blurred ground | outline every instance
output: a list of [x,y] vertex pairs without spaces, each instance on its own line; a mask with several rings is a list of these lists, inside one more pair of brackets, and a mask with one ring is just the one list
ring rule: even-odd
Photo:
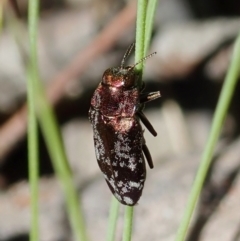
[[[153,157],[155,168],[147,172],[147,179],[142,198],[135,210],[135,221],[132,240],[174,240],[177,230],[211,125],[212,117],[231,55],[233,42],[240,28],[240,8],[238,1],[188,0],[161,0],[157,10],[152,41],[149,52],[157,51],[157,55],[147,60],[144,76],[147,91],[160,90],[162,97],[146,106],[145,113],[159,134],[155,138],[145,131],[146,141]],[[119,66],[123,55],[130,43],[134,42],[135,1],[127,5],[122,1],[80,1],[73,0],[51,1],[42,0],[39,30],[39,43],[40,71],[51,101],[54,105],[61,128],[70,163],[74,173],[75,182],[81,196],[89,234],[92,240],[105,240],[108,212],[111,195],[97,165],[93,146],[92,129],[87,117],[91,95],[99,82],[105,69],[111,66]],[[18,1],[19,11],[9,5],[5,10],[4,26],[0,38],[0,223],[0,241],[28,241],[30,216],[29,208],[30,200],[27,179],[26,114],[25,104],[26,94],[25,54],[28,47],[26,21],[27,1]],[[213,164],[208,176],[193,222],[188,241],[206,240],[231,241],[240,240],[240,224],[239,211],[240,189],[239,169],[240,165],[239,112],[239,86],[238,84],[216,151]],[[53,172],[50,160],[42,137],[40,137],[41,169],[40,192],[40,225],[41,241],[73,240],[65,208],[63,193]],[[118,227],[116,241],[121,239],[123,209],[121,209],[121,217]],[[129,63],[135,62],[131,56]],[[16,13],[22,16],[16,19]],[[15,1],[10,1],[14,5]]]

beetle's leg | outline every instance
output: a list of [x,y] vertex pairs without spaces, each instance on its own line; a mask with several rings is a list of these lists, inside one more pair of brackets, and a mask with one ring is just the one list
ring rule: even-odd
[[142,149],[148,163],[150,168],[152,169],[154,167],[151,155],[147,146],[146,145],[144,137],[143,140]]
[[145,126],[153,136],[157,136],[157,133],[151,124],[142,111],[138,111],[136,114],[140,119]]
[[[140,89],[141,92],[145,89],[145,82],[142,82],[142,85]],[[141,94],[142,94],[143,93],[141,93]]]
[[158,98],[160,98],[161,94],[160,95],[160,91],[156,91],[156,92],[145,93],[141,93],[140,96],[140,103],[144,103],[154,100]]

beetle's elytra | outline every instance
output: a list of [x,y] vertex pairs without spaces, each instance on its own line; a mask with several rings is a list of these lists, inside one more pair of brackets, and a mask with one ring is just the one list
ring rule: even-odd
[[[151,101],[160,97],[160,92],[142,93],[143,89],[139,89],[137,85],[139,77],[135,70],[136,65],[124,67],[124,63],[131,51],[134,45],[133,43],[125,53],[120,67],[110,68],[105,71],[103,75],[102,80],[95,91],[91,100],[91,106],[89,112],[89,118],[93,127],[94,141],[96,157],[100,168],[111,191],[114,195],[122,204],[132,206],[136,204],[141,196],[146,176],[146,170],[143,152],[151,169],[154,167],[151,156],[145,142],[141,125],[140,120],[151,133],[156,136],[156,132],[142,111],[145,103]],[[141,62],[150,56],[149,55],[139,62]]]

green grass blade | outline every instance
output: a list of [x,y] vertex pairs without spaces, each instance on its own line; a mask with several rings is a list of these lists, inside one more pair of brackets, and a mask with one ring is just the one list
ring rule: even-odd
[[67,160],[65,151],[60,133],[57,122],[52,109],[48,102],[42,85],[39,79],[37,59],[37,46],[38,12],[39,0],[30,0],[29,3],[29,32],[30,46],[31,78],[33,89],[34,101],[35,107],[37,111],[39,121],[49,152],[50,156],[52,160],[55,171],[62,185],[65,195],[68,213],[70,221],[76,240],[83,241],[88,240],[87,238],[85,225],[81,208],[81,204],[78,199],[78,195],[75,189],[73,181],[72,176]]
[[210,131],[209,137],[202,156],[200,166],[195,179],[190,195],[184,215],[183,219],[181,223],[176,237],[176,241],[183,241],[185,240],[190,221],[197,203],[203,184],[213,156],[214,148],[217,142],[230,102],[232,98],[237,81],[239,76],[240,66],[240,33],[236,40],[233,52],[232,60],[225,79],[219,99],[215,113],[213,118],[213,122],[212,127]]
[[[135,59],[135,63],[136,63],[143,59],[145,56],[150,41],[154,16],[156,7],[156,1],[138,0],[137,12],[136,31],[136,36]],[[123,241],[131,241],[132,225],[134,207],[125,206],[125,211],[124,229],[123,236]],[[142,83],[142,76],[144,65],[143,61],[136,66],[136,71],[140,73],[140,80],[138,84],[141,89]]]
[[[135,56],[135,63],[139,62],[144,56],[145,37],[145,30],[146,24],[145,26],[146,20],[147,7],[148,1],[146,0],[138,0],[137,11],[136,31],[136,37]],[[143,67],[143,62],[142,62],[138,64],[135,69],[140,73],[142,73]],[[140,81],[139,86],[143,85],[142,84],[141,79],[140,77]]]
[[28,167],[30,187],[31,203],[31,216],[30,241],[39,241],[39,213],[38,204],[39,196],[38,192],[39,174],[39,161],[38,156],[39,158],[38,147],[38,139],[37,120],[35,112],[34,101],[34,92],[32,83],[31,78],[33,78],[33,73],[32,75],[29,68],[28,75],[27,93],[28,113],[28,133],[27,131],[28,139]]
[[110,212],[108,223],[108,226],[107,239],[105,240],[110,241],[114,241],[115,237],[117,223],[119,210],[120,204],[118,200],[113,196],[112,198]]
[[58,177],[61,182],[65,195],[69,219],[77,240],[82,241],[88,240],[84,221],[83,214],[80,201],[73,182],[72,174],[69,167],[61,136],[56,119],[52,110],[50,106],[46,100],[45,95],[43,91],[42,86],[38,85],[38,96],[37,94],[38,106],[39,120],[40,124],[49,152],[51,159],[53,163],[54,169]]
[[0,34],[2,32],[3,20],[3,9],[5,1],[2,0],[0,3]]
[[124,224],[123,239],[121,240],[126,241],[131,241],[132,229],[133,216],[134,208],[133,206],[126,206],[125,209]]
[[39,179],[38,174],[39,176],[39,162],[38,155],[39,157],[38,148],[38,139],[37,120],[34,103],[34,83],[38,76],[37,62],[36,45],[36,34],[32,35],[36,27],[37,28],[38,11],[39,7],[37,1],[29,1],[29,11],[35,15],[35,18],[29,18],[29,29],[30,41],[30,54],[29,65],[27,75],[27,92],[28,114],[28,154],[29,176],[31,196],[31,222],[30,227],[31,225],[30,236],[30,241],[39,241],[39,215],[38,202],[39,196],[38,191],[39,193],[38,187]]
[[[146,16],[148,0],[138,0],[137,10],[136,31],[135,59],[135,63],[139,62],[144,56],[145,35],[145,28]],[[133,211],[134,207],[125,206],[125,211],[124,227],[123,234],[123,241],[129,241],[131,240],[132,228],[132,219]],[[141,89],[142,84],[142,80],[143,62],[140,62],[135,68],[135,69],[140,75],[140,79],[138,84]]]
[[146,56],[149,48],[150,41],[151,39],[153,26],[155,14],[157,6],[158,0],[149,0],[147,8],[146,19],[145,27],[146,25],[145,32],[145,37],[144,52],[144,56]]

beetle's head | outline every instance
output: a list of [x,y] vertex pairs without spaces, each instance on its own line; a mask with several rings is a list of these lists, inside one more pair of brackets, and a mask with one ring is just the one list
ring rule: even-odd
[[102,78],[102,82],[105,86],[106,85],[113,87],[117,87],[130,88],[135,86],[137,82],[138,78],[138,74],[135,71],[133,67],[134,66],[129,66],[125,67],[120,67],[110,68],[105,71]]
[[121,65],[120,67],[110,68],[105,71],[102,78],[102,83],[105,85],[112,87],[116,87],[131,88],[136,86],[138,81],[139,75],[140,74],[136,71],[135,66],[142,62],[153,55],[157,53],[155,52],[143,58],[138,62],[131,66],[126,66],[125,68],[124,64],[126,59],[130,54],[134,46],[134,43],[129,46],[122,60]]

